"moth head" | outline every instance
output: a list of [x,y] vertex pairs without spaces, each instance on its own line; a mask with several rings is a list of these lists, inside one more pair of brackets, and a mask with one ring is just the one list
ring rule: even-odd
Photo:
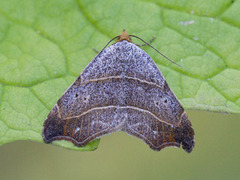
[[121,34],[121,35],[118,36],[118,41],[116,42],[119,42],[125,40],[129,42],[133,42],[132,41],[129,34],[127,33],[125,29],[124,28]]

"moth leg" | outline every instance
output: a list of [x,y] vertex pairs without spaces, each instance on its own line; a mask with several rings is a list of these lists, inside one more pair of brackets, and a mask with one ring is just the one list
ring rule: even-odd
[[139,44],[133,43],[136,45],[140,47],[144,46],[148,46],[147,45],[152,43],[156,37],[155,34],[152,39],[147,43],[149,44],[143,43],[145,44]]
[[99,51],[97,49],[93,48],[92,48],[94,52],[97,52],[95,53],[99,54]]

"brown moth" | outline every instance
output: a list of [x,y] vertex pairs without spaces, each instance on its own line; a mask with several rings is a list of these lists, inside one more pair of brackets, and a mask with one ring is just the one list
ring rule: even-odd
[[77,146],[84,146],[91,141],[107,134],[121,130],[142,140],[150,146],[154,150],[158,151],[168,146],[182,147],[186,152],[191,152],[194,146],[194,131],[186,113],[176,97],[169,87],[161,72],[149,55],[132,42],[130,36],[137,37],[133,35],[128,35],[124,29],[121,35],[117,36],[118,42],[102,50],[88,65],[79,76],[73,84],[69,87],[58,101],[49,114],[43,125],[43,139],[47,144],[55,140],[65,140],[70,141]]

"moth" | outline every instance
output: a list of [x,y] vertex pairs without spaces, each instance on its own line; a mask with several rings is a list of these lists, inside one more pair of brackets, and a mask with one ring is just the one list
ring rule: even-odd
[[154,150],[158,151],[169,146],[181,147],[187,152],[191,152],[194,146],[194,131],[186,113],[167,83],[159,69],[149,55],[131,41],[131,37],[139,37],[132,35],[128,35],[124,29],[121,35],[115,37],[118,41],[112,45],[103,49],[87,66],[72,85],[68,88],[52,109],[44,123],[43,128],[43,138],[46,143],[50,143],[56,140],[65,140],[70,141],[79,147],[84,146],[91,141],[105,135],[121,130],[142,140]]

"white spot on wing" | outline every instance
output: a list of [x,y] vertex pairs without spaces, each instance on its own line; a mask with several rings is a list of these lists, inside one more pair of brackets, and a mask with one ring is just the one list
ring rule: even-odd
[[76,134],[79,130],[80,132],[80,128],[78,126],[75,130],[74,134]]

